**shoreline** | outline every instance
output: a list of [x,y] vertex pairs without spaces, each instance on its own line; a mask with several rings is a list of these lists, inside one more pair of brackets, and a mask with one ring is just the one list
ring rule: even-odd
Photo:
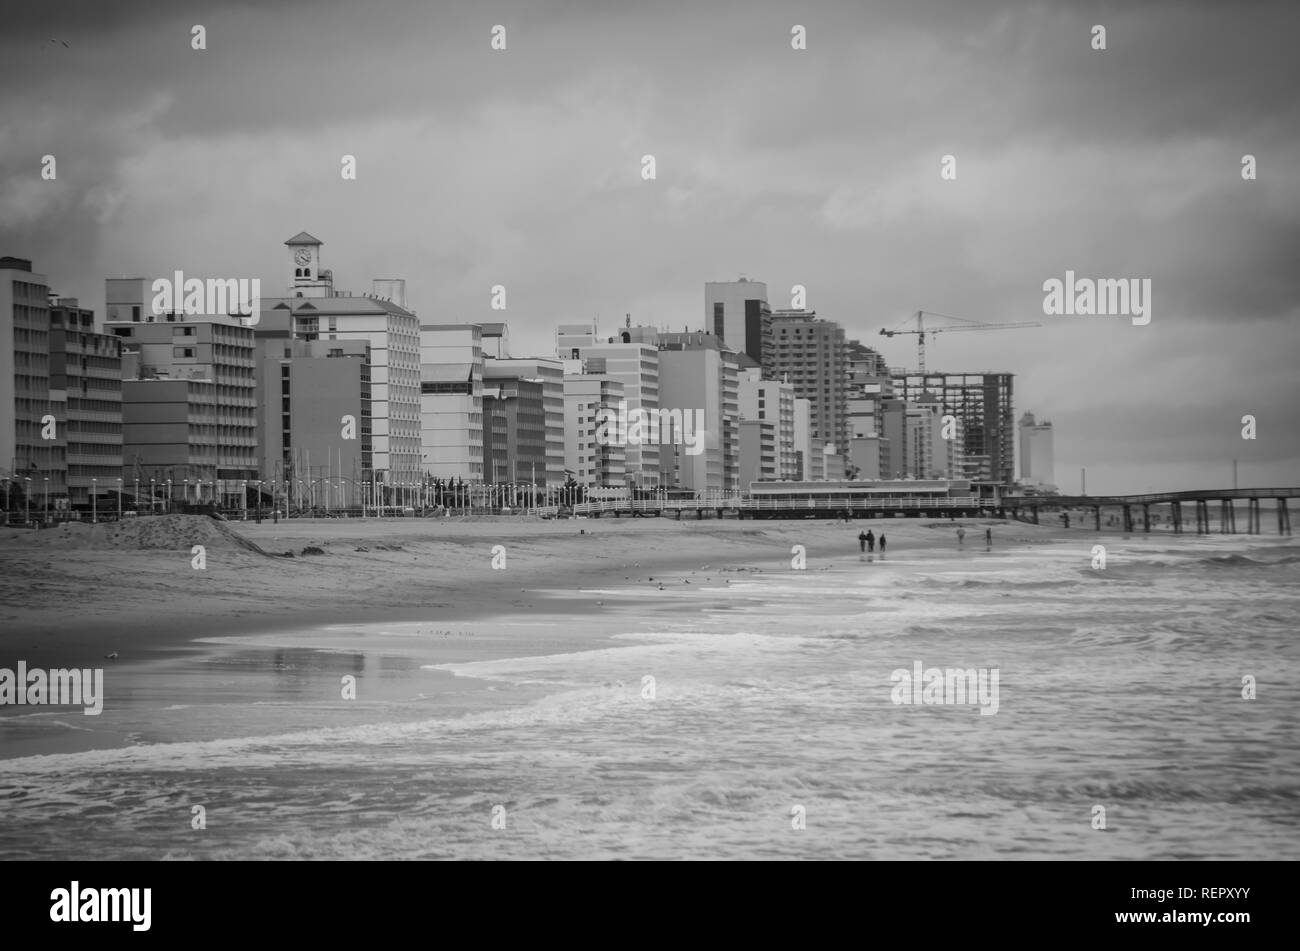
[[[233,544],[207,548],[205,569],[191,568],[190,546],[183,537],[173,549],[112,547],[113,523],[76,526],[60,539],[60,529],[0,531],[0,655],[22,656],[32,666],[94,665],[115,650],[123,663],[142,651],[148,660],[201,651],[200,638],[246,636],[338,624],[433,622],[440,618],[463,622],[520,614],[569,615],[593,606],[587,589],[616,589],[622,603],[644,590],[647,609],[657,609],[655,577],[719,579],[732,571],[789,569],[792,545],[804,544],[810,568],[818,558],[852,558],[858,531],[871,529],[891,535],[890,554],[957,551],[950,532],[958,524],[920,519],[867,519],[844,524],[823,520],[733,520],[597,519],[553,522],[504,519],[430,524],[433,520],[300,520],[221,523],[269,554],[258,554]],[[1238,536],[1111,532],[974,518],[963,522],[968,532],[966,551],[983,550],[983,527],[994,528],[993,551],[1013,546],[1110,539],[1118,543],[1220,541]],[[176,522],[178,537],[212,521],[201,516],[159,516]],[[504,545],[505,570],[492,569],[496,545]],[[1244,545],[1267,543],[1274,536],[1244,535]],[[323,554],[301,554],[310,545]],[[293,550],[293,559],[275,556]]]

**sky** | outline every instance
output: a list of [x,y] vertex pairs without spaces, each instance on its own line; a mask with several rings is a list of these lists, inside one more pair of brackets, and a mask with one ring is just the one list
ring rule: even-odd
[[[1236,458],[1241,486],[1300,486],[1300,294],[1300,57],[1294,54],[1300,7],[1292,2],[773,2],[474,2],[65,2],[47,0],[6,12],[0,46],[0,254],[29,258],[54,290],[102,313],[107,276],[258,277],[268,298],[285,290],[291,271],[285,240],[304,230],[317,237],[338,289],[365,293],[374,277],[405,277],[409,305],[424,322],[508,321],[514,355],[553,355],[556,323],[593,321],[611,335],[625,320],[677,330],[703,328],[705,281],[764,280],[773,307],[788,307],[793,285],[807,288],[807,305],[900,366],[916,365],[915,336],[880,337],[925,310],[988,323],[1036,322],[1041,326],[933,336],[926,349],[929,370],[1014,372],[1016,416],[1028,410],[1054,423],[1057,484],[1076,492],[1084,466],[1089,494],[1229,487]],[[1044,281],[1087,278],[1151,280],[1151,319],[1044,314]],[[490,309],[492,286],[506,287],[506,311]],[[343,155],[356,157],[356,180],[341,176]],[[56,156],[56,178],[42,178],[43,156]],[[1242,178],[1243,155],[1255,156],[1255,179]],[[505,27],[505,50],[491,48],[494,26]],[[655,179],[643,179],[643,155],[655,156]],[[794,26],[805,27],[806,49],[792,48]],[[204,26],[206,49],[193,49],[194,25]],[[955,158],[955,177],[941,177],[944,155]],[[1094,49],[1096,25],[1105,26],[1105,49]],[[1241,436],[1249,414],[1257,438]]]

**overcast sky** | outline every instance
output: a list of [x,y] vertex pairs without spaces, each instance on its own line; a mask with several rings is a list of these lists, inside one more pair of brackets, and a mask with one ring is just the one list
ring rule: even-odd
[[[1041,328],[939,335],[929,345],[930,370],[1006,370],[1016,375],[1016,406],[1054,421],[1057,482],[1074,492],[1086,464],[1090,493],[1227,486],[1237,457],[1243,485],[1300,485],[1300,266],[1300,58],[1294,51],[1300,6],[1285,2],[893,3],[663,2],[603,5],[568,2],[166,3],[43,0],[5,13],[0,60],[0,253],[30,258],[56,291],[102,313],[105,276],[261,277],[265,297],[288,284],[287,239],[303,229],[319,238],[339,290],[369,291],[371,277],[406,277],[409,304],[424,321],[508,320],[516,355],[552,355],[556,322],[594,319],[610,334],[624,318],[678,330],[703,326],[703,283],[746,276],[767,282],[773,306],[788,306],[791,285],[806,285],[809,305],[885,355],[891,365],[915,365],[915,337],[880,338],[919,308],[986,322],[1040,321]],[[1152,279],[1152,320],[1144,327],[1124,318],[1043,316],[1044,280],[1079,277]],[[506,285],[507,312],[489,310],[491,285]],[[1242,180],[1242,155],[1256,156],[1258,179]],[[490,49],[493,25],[506,26],[506,51]],[[57,180],[41,180],[44,154],[57,157]],[[1241,439],[1243,415],[1257,417],[1258,439]],[[207,50],[191,49],[192,25],[205,25]],[[357,180],[341,178],[342,155],[356,156]],[[1092,25],[1105,25],[1107,50],[1092,50]],[[943,155],[956,156],[956,180],[940,179]],[[793,25],[806,26],[807,50],[791,49]],[[655,155],[657,179],[641,179],[642,155]]]

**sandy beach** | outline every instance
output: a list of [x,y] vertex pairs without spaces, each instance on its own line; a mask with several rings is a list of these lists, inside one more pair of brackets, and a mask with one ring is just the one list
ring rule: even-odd
[[[219,523],[200,516],[162,516],[135,522],[72,525],[43,531],[0,529],[0,650],[44,666],[87,665],[116,650],[122,663],[138,658],[140,652],[176,651],[201,636],[243,634],[328,623],[481,618],[490,614],[600,612],[591,589],[618,588],[624,597],[643,597],[648,611],[670,606],[658,586],[720,582],[741,569],[788,570],[794,545],[804,545],[812,571],[821,559],[857,558],[859,530],[886,531],[891,553],[955,548],[955,523],[914,519],[880,519],[838,524],[833,520],[759,521],[634,518],[555,521],[504,517],[464,519],[293,519]],[[1010,522],[967,520],[967,547],[981,545],[985,524],[993,528],[996,544],[1046,543],[1063,535],[1085,541],[1097,533]],[[192,568],[192,545],[204,545],[206,568]],[[505,569],[492,569],[496,545],[505,546]],[[266,554],[241,546],[242,538]]]

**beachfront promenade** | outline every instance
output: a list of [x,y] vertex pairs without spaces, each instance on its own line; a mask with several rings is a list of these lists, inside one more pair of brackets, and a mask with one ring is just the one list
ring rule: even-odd
[[[1261,500],[1274,500],[1278,535],[1292,534],[1287,500],[1300,497],[1300,488],[1243,489],[1196,490],[1126,496],[1084,496],[996,497],[958,496],[947,498],[860,498],[833,496],[801,498],[794,494],[780,498],[735,497],[692,500],[615,500],[574,504],[572,514],[591,516],[659,516],[679,519],[693,513],[695,517],[785,518],[838,516],[861,517],[975,517],[980,515],[1027,520],[1038,525],[1040,509],[1091,509],[1095,528],[1100,530],[1102,509],[1119,509],[1125,531],[1135,531],[1135,511],[1142,509],[1141,530],[1150,531],[1152,506],[1168,505],[1174,532],[1210,533],[1210,503],[1218,502],[1220,532],[1238,533],[1235,501],[1246,501],[1243,534],[1261,533]],[[1184,515],[1184,504],[1193,507],[1195,529]],[[554,507],[535,511],[540,515],[556,515]]]

